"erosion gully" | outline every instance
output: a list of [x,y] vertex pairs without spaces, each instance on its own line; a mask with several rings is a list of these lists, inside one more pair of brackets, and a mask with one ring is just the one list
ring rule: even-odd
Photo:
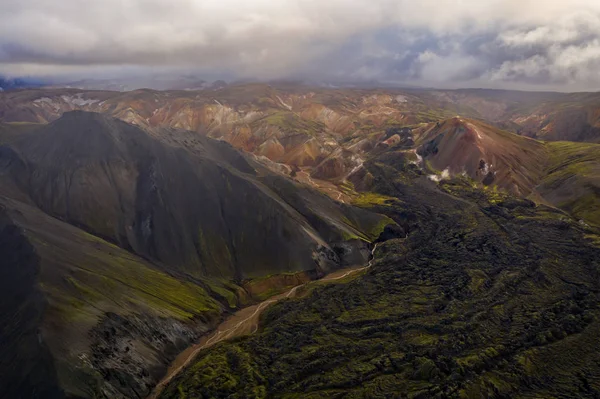
[[[294,287],[283,293],[272,297],[262,302],[242,309],[229,316],[210,333],[201,338],[200,341],[181,352],[169,366],[166,374],[163,378],[155,387],[147,399],[157,399],[165,387],[184,369],[190,364],[199,352],[220,342],[237,337],[255,333],[258,329],[260,314],[271,305],[285,298],[295,298],[298,289],[309,283],[305,283]],[[371,252],[371,259],[365,267],[339,270],[329,274],[317,281],[322,282],[339,280],[357,272],[370,268],[374,260],[374,253],[380,243],[376,243]]]

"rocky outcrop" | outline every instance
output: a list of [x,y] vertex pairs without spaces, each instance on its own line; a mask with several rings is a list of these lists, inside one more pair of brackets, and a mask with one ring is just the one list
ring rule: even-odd
[[98,324],[89,333],[91,337],[90,355],[86,357],[86,362],[102,376],[97,382],[106,397],[117,398],[146,397],[160,379],[167,372],[167,367],[177,355],[209,330],[210,325],[201,323],[192,326],[179,321],[159,318],[146,315],[130,315],[125,317],[114,313],[107,313]]

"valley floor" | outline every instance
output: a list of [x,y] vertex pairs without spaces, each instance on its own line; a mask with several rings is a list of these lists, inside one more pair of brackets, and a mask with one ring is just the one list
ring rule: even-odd
[[308,283],[297,285],[282,293],[257,304],[241,309],[228,317],[212,332],[202,337],[200,341],[181,352],[169,367],[167,373],[164,378],[160,381],[147,399],[155,399],[159,397],[162,391],[171,381],[175,377],[192,362],[201,351],[224,341],[252,334],[258,330],[260,317],[265,310],[271,305],[281,300],[291,298],[302,297],[304,293],[302,289],[312,283],[317,284],[342,280],[361,271],[368,269],[372,265],[373,258],[367,266],[341,269],[331,273],[319,280]]

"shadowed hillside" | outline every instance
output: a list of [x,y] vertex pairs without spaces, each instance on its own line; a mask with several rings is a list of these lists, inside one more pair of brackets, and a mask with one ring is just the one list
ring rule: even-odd
[[313,279],[338,268],[363,264],[369,256],[369,245],[392,220],[379,214],[333,201],[327,196],[265,168],[225,143],[174,129],[147,132],[124,122],[100,114],[74,111],[47,125],[2,125],[0,155],[1,248],[6,286],[2,291],[5,328],[1,331],[2,375],[11,375],[14,364],[22,364],[21,373],[0,383],[0,391],[27,398],[34,390],[46,397],[145,397],[177,354],[217,324],[229,312],[286,289],[286,276],[299,280]]
[[[343,241],[345,236],[360,236],[377,226],[380,219],[363,211],[338,204],[316,193],[307,192],[304,196],[319,198],[322,207],[328,207],[328,211],[319,211],[319,206],[303,213],[289,204],[288,197],[307,189],[291,183],[277,195],[268,186],[277,182],[275,175],[256,164],[252,164],[227,144],[196,136],[191,146],[193,151],[155,139],[136,127],[95,113],[73,112],[4,148],[6,163],[13,185],[17,187],[45,212],[114,242],[124,248],[198,276],[210,276],[241,279],[275,272],[312,270],[319,250],[331,252],[328,242]],[[341,220],[362,218],[368,226],[366,231]],[[336,266],[323,264],[324,268]]]

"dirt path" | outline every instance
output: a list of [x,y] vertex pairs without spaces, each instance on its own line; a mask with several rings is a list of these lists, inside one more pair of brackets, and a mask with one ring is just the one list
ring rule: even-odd
[[[255,333],[258,329],[260,316],[265,309],[272,304],[277,302],[282,299],[287,298],[294,297],[298,289],[310,283],[306,283],[294,287],[285,292],[260,303],[255,305],[244,308],[233,314],[227,318],[217,327],[215,331],[204,337],[196,344],[189,347],[178,355],[169,367],[165,376],[155,387],[147,399],[157,399],[167,384],[185,368],[189,365],[199,352],[222,341],[232,338]],[[350,275],[371,267],[374,260],[374,254],[379,244],[376,244],[371,252],[371,259],[366,267],[350,269],[339,270],[328,275],[321,279],[315,281],[320,282],[334,281],[342,279]]]

